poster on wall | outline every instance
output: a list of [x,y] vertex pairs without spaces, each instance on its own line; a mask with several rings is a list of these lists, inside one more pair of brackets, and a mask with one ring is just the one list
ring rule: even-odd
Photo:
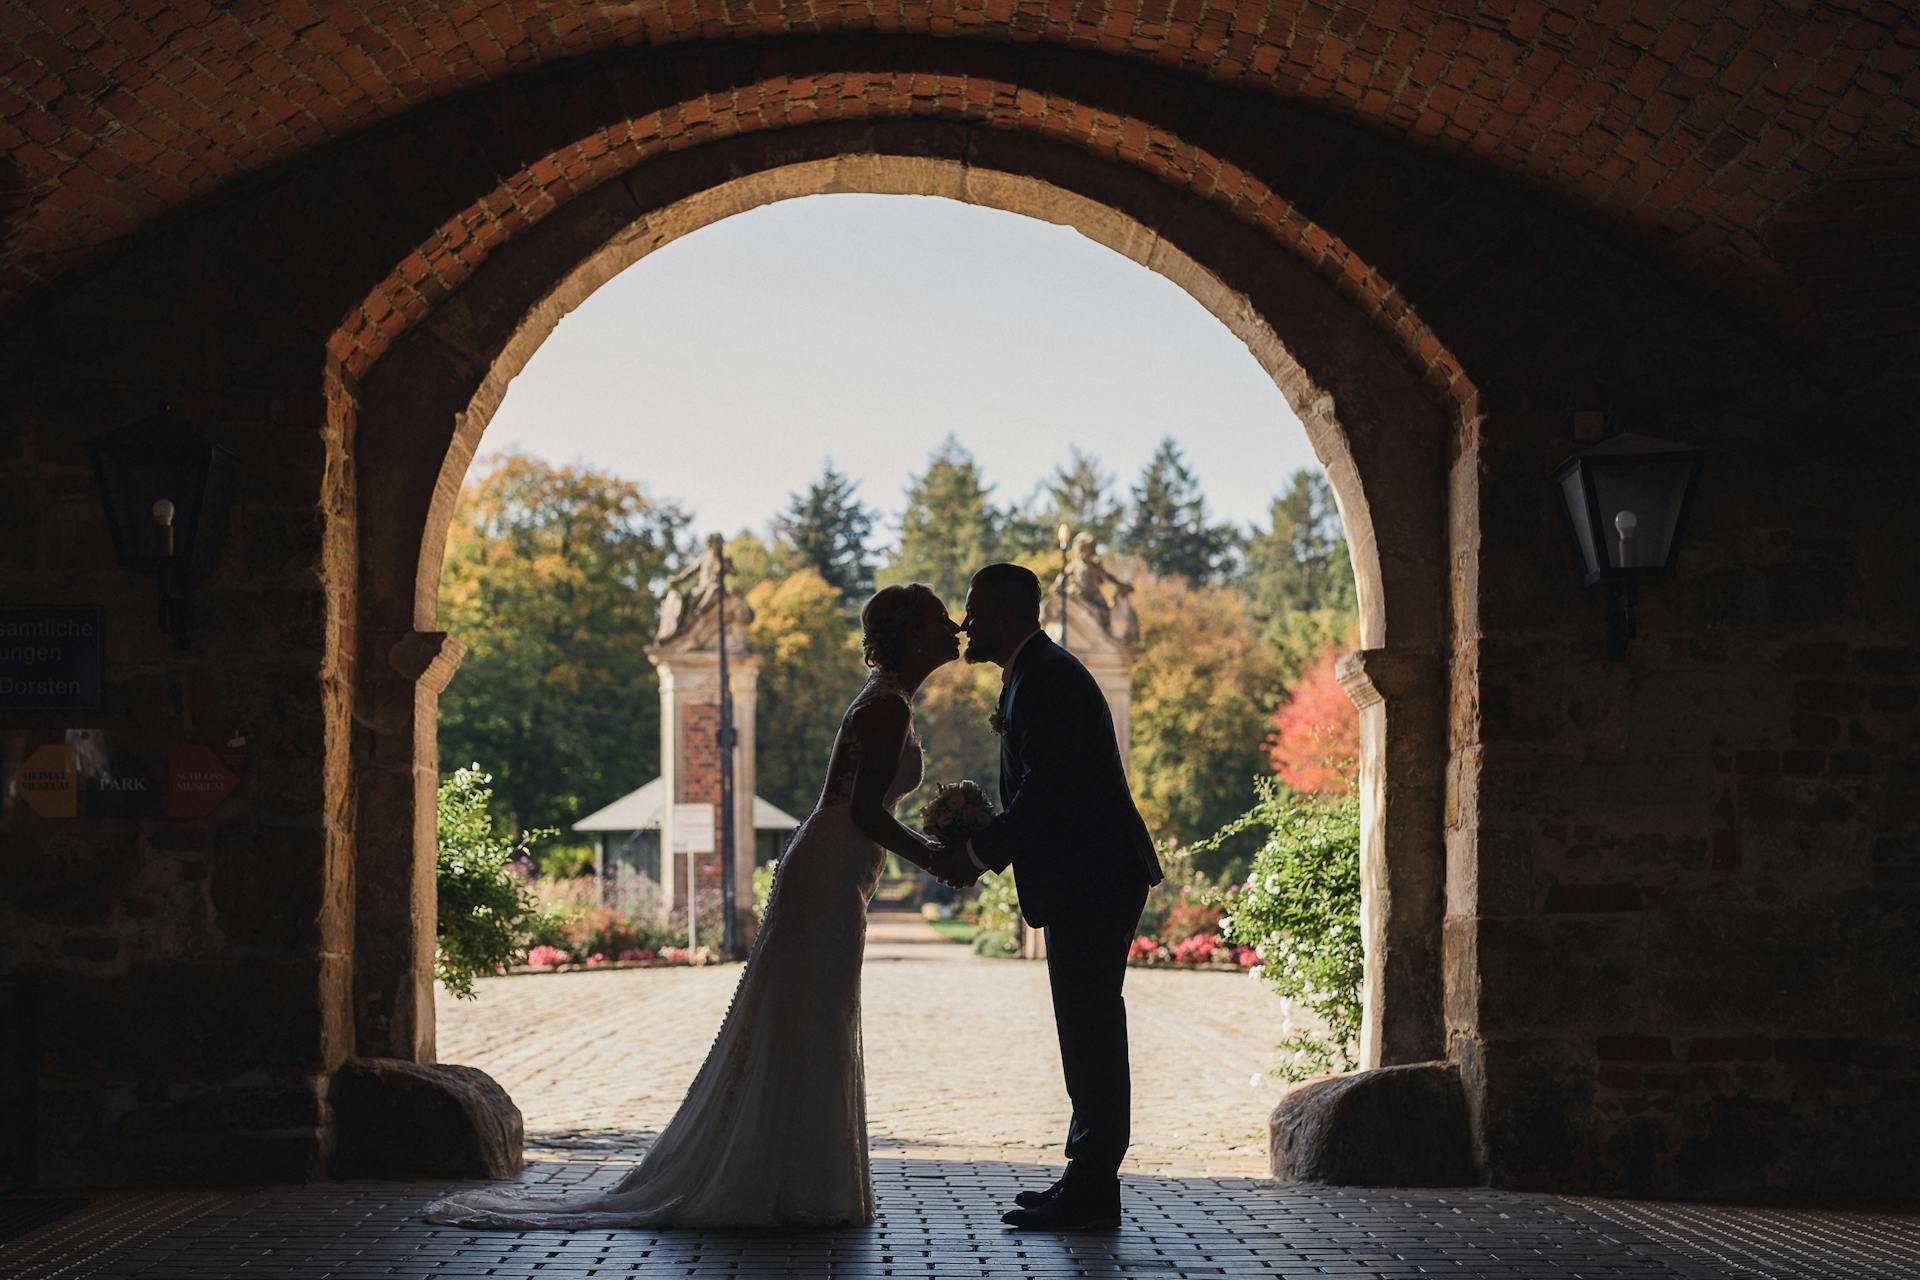
[[0,711],[63,710],[98,710],[102,683],[102,608],[97,605],[7,605],[0,605]]

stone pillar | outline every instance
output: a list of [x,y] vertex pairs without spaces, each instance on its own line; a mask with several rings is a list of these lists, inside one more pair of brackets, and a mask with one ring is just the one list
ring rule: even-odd
[[1439,817],[1444,803],[1445,778],[1435,774],[1433,762],[1445,759],[1446,668],[1436,654],[1371,648],[1346,655],[1336,667],[1340,681],[1359,710],[1362,932],[1365,960],[1359,1065],[1370,1068],[1423,1062],[1446,1057],[1442,1015],[1443,973],[1438,944],[1444,901],[1445,852]]
[[357,858],[354,885],[355,1055],[427,1063],[435,1061],[433,979],[437,923],[436,819],[438,783],[437,702],[467,651],[463,643],[443,632],[405,632],[389,647],[387,668],[376,675],[356,711],[359,731],[371,737],[371,750],[359,753],[365,763],[356,779],[358,828],[411,832],[409,840],[362,843],[362,851],[378,849],[390,856]]
[[[720,884],[719,758],[715,735],[720,723],[719,653],[717,647],[678,649],[664,645],[651,652],[659,674],[662,778],[665,800],[661,817],[661,879],[663,911],[689,903],[685,855],[675,855],[675,804],[702,803],[714,805],[713,854],[697,857],[695,871],[701,886]],[[736,927],[742,939],[750,938],[754,927],[752,885],[754,862],[753,798],[756,790],[755,746],[758,658],[730,635],[728,661],[738,739],[734,757],[735,827]],[[701,938],[702,945],[718,945],[718,939]]]

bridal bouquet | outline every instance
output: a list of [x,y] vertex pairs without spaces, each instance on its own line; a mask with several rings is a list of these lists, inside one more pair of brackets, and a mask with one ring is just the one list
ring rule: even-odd
[[932,797],[921,810],[921,825],[944,844],[957,844],[988,823],[994,815],[992,806],[982,788],[970,779],[954,783],[938,783]]

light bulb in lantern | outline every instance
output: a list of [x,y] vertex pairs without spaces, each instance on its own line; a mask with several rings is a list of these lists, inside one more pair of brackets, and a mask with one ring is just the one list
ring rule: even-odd
[[163,498],[154,502],[151,510],[153,518],[162,531],[163,554],[170,557],[174,554],[173,523],[176,509],[174,503],[167,499]]
[[1638,522],[1635,514],[1629,510],[1622,510],[1613,518],[1619,540],[1618,563],[1621,568],[1631,567],[1632,558],[1631,549]]

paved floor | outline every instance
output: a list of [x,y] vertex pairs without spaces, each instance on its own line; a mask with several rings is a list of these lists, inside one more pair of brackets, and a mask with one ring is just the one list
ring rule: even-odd
[[[944,942],[916,916],[877,912],[870,929],[862,996],[870,1140],[876,1156],[1044,1163],[1058,1159],[1069,1108],[1061,1077],[1044,964],[976,958],[967,947]],[[693,969],[644,969],[519,976],[480,982],[477,1001],[439,1001],[439,1057],[489,1071],[522,1107],[530,1154],[634,1153],[636,1131],[649,1139],[668,1121],[706,1054],[740,975],[738,965]],[[1132,1166],[1148,1173],[1262,1175],[1266,1170],[1264,1121],[1281,1088],[1269,1075],[1283,1007],[1267,988],[1239,973],[1133,969],[1126,980],[1136,1096]]]
[[[36,1220],[51,1220],[0,1245],[0,1276],[20,1280],[281,1276],[293,1280],[375,1277],[926,1277],[1332,1277],[1391,1280],[1433,1275],[1492,1280],[1913,1280],[1920,1275],[1920,1216],[1812,1213],[1574,1199],[1483,1190],[1370,1191],[1279,1185],[1260,1178],[1255,1129],[1275,1090],[1253,1086],[1277,1010],[1270,995],[1234,975],[1136,971],[1129,978],[1140,1107],[1139,1162],[1125,1177],[1125,1223],[1118,1232],[1088,1237],[1027,1236],[1002,1229],[996,1215],[1015,1189],[1046,1181],[1056,1157],[1047,1138],[1064,1114],[1038,966],[973,960],[910,921],[888,920],[875,929],[866,983],[869,1100],[879,1221],[867,1229],[820,1233],[567,1232],[485,1233],[429,1226],[417,1215],[446,1182],[369,1180],[286,1187],[0,1199],[0,1240]],[[617,1179],[669,1114],[717,1025],[737,969],[515,977],[486,983],[476,1005],[442,1004],[443,1058],[485,1066],[507,1083],[527,1114],[530,1158],[524,1182],[539,1187],[603,1186]]]

